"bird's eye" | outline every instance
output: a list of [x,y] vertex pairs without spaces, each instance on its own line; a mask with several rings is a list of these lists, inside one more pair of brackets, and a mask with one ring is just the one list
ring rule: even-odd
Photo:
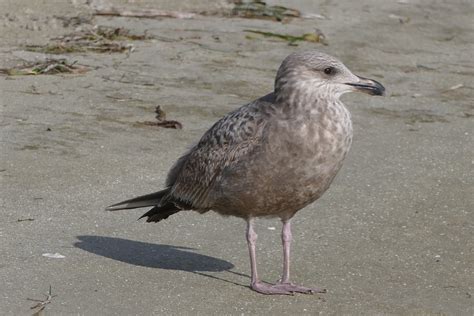
[[327,75],[330,75],[335,73],[335,69],[333,67],[329,67],[324,69],[324,73]]

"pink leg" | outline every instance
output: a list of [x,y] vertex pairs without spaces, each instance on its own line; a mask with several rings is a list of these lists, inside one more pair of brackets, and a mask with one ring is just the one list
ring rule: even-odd
[[250,219],[247,224],[247,230],[246,234],[248,245],[250,258],[251,270],[251,283],[252,285],[259,282],[258,273],[257,274],[256,252],[256,243],[257,237],[258,237],[253,228],[253,221],[254,220]]
[[283,274],[281,281],[275,285],[264,283],[260,281],[257,273],[256,252],[256,245],[257,235],[254,230],[253,225],[253,219],[248,219],[247,226],[246,236],[248,244],[251,268],[251,288],[255,291],[264,294],[269,294],[291,295],[296,292],[301,293],[324,293],[325,290],[314,288],[309,288],[296,285],[289,282],[290,253],[291,233],[291,228],[290,221],[283,221],[282,237],[284,257]]
[[324,293],[327,291],[325,289],[315,288],[306,287],[297,285],[290,283],[290,248],[292,239],[291,226],[291,222],[288,218],[288,220],[283,220],[282,234],[283,254],[283,270],[282,277],[278,284],[274,286],[280,289],[283,289],[292,293],[296,292],[299,293],[304,293],[308,294],[313,293]]
[[283,270],[282,277],[280,282],[283,283],[289,283],[290,273],[290,248],[292,239],[291,226],[291,221],[289,220],[285,220],[287,221],[283,221],[282,233],[281,238],[282,238],[283,252]]
[[249,219],[247,223],[247,230],[246,234],[249,251],[251,268],[251,288],[255,291],[264,294],[283,294],[290,295],[293,293],[284,289],[280,289],[273,285],[264,283],[260,281],[258,275],[257,271],[256,254],[255,247],[256,245],[257,235],[254,230],[253,225],[253,219]]

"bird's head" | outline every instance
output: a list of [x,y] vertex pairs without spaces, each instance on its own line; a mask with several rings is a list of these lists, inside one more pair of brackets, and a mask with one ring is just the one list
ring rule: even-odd
[[349,92],[358,91],[373,95],[383,95],[386,89],[378,82],[374,80],[361,77],[355,75],[339,60],[331,56],[315,51],[305,51],[291,54],[283,61],[278,71],[275,83],[275,92],[277,96],[290,95],[295,92],[300,93],[307,93],[320,96],[327,98],[338,98],[343,94]]

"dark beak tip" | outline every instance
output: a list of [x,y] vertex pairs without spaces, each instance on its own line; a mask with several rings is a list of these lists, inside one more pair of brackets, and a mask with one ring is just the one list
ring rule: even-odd
[[372,80],[374,83],[373,95],[381,96],[385,96],[386,89],[385,88],[382,84],[377,81],[373,80]]
[[382,84],[375,80],[359,77],[359,78],[365,82],[361,83],[348,83],[348,85],[350,85],[354,87],[362,92],[364,92],[370,95],[383,96],[385,95],[385,88]]
[[382,88],[373,90],[372,95],[379,96],[385,96],[386,94],[385,89],[382,85]]

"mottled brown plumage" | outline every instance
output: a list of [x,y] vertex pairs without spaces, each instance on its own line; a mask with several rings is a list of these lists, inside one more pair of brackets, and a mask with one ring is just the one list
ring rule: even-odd
[[[374,95],[382,95],[385,89],[378,82],[353,75],[341,62],[330,56],[313,51],[292,54],[284,60],[277,73],[274,92],[239,108],[223,117],[206,132],[198,143],[179,159],[171,169],[166,180],[166,189],[156,193],[115,204],[107,209],[112,210],[150,206],[156,206],[144,215],[148,222],[157,222],[181,210],[193,210],[203,213],[211,210],[220,214],[240,217],[248,221],[247,237],[251,259],[253,289],[263,294],[289,294],[295,292],[311,293],[318,289],[305,288],[289,283],[289,244],[291,237],[290,220],[297,211],[319,198],[328,188],[341,167],[352,141],[352,126],[350,113],[338,98],[344,93],[359,90]],[[258,281],[255,259],[255,235],[252,225],[254,217],[279,217],[283,222],[284,270],[281,282],[275,285],[269,285]]]

